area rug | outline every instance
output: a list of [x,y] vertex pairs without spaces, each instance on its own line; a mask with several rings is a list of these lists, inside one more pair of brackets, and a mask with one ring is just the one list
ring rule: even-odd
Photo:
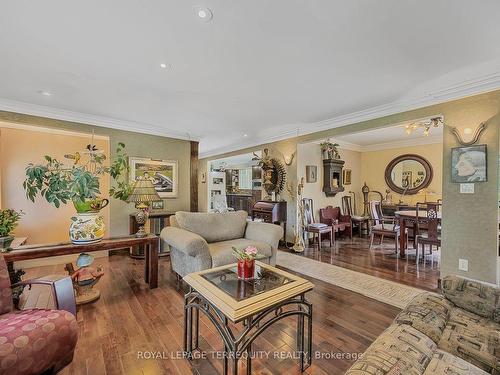
[[277,251],[277,265],[288,269],[320,280],[351,291],[361,294],[365,296],[403,309],[414,297],[426,291],[369,275],[304,257],[282,251]]

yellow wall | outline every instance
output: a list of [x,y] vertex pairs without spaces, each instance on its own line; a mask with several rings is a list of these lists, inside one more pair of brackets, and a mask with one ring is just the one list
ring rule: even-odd
[[[412,146],[407,147],[365,152],[361,152],[361,175],[363,180],[371,190],[376,190],[381,192],[385,196],[385,191],[388,187],[385,181],[385,170],[388,164],[395,158],[404,154],[416,154],[423,157],[428,160],[433,169],[433,178],[428,188],[433,191],[440,194],[438,195],[427,196],[427,200],[434,200],[441,198],[442,188],[442,172],[443,144],[435,144]],[[415,195],[407,195],[402,199],[404,203],[411,204],[424,201],[424,196],[417,194]],[[400,194],[391,191],[392,198],[392,202],[397,203],[400,198]],[[372,194],[369,199],[373,199]]]
[[[25,213],[15,231],[15,235],[19,237],[28,237],[29,244],[68,241],[69,237],[68,231],[70,220],[75,211],[71,204],[63,205],[58,209],[42,198],[36,199],[34,203],[27,199],[22,184],[25,178],[25,168],[30,163],[45,163],[44,155],[49,155],[55,157],[60,161],[64,161],[64,155],[84,150],[91,141],[89,136],[84,137],[70,134],[52,134],[45,132],[4,128],[0,122],[0,173],[2,177],[0,188],[2,208],[11,208],[17,210],[23,210]],[[109,159],[109,140],[101,138],[94,141],[98,149],[102,150]],[[102,196],[106,197],[109,189],[109,177],[104,177],[100,180]],[[102,210],[106,227],[109,228],[109,206]]]
[[[315,219],[319,221],[319,209],[330,205],[334,207],[342,207],[341,196],[348,195],[350,190],[356,193],[357,214],[361,207],[360,202],[362,202],[361,189],[362,185],[361,166],[361,152],[344,149],[340,149],[341,159],[345,161],[344,168],[352,170],[352,181],[351,185],[344,185],[345,191],[337,194],[335,197],[327,197],[323,191],[323,164],[320,146],[317,142],[297,145],[297,172],[298,178],[304,177],[304,182],[303,197],[313,199]],[[317,181],[314,183],[306,183],[306,166],[313,165],[317,166]]]

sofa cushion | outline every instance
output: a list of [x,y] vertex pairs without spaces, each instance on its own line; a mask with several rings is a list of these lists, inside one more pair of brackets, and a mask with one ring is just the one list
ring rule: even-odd
[[69,356],[73,353],[77,341],[78,327],[75,317],[70,312],[55,310],[35,310],[18,311],[0,316],[0,374],[40,374]]
[[469,280],[451,275],[442,279],[442,290],[445,297],[457,306],[473,313],[493,320],[500,324],[500,288],[488,285],[475,281]]
[[400,324],[405,324],[409,325],[423,333],[432,339],[436,344],[440,340],[449,317],[450,312],[453,307],[452,303],[447,301],[445,297],[436,294],[424,293],[415,297],[400,314],[396,317],[395,321]]
[[500,325],[488,319],[459,308],[453,308],[450,314],[450,317],[442,336],[438,343],[438,347],[443,350],[459,357],[490,373],[500,373]]
[[212,259],[212,267],[215,267],[235,263],[236,259],[233,254],[232,249],[233,246],[239,249],[243,249],[248,246],[253,246],[258,249],[258,253],[263,255],[266,257],[271,257],[272,253],[271,245],[263,242],[249,240],[242,238],[241,239],[237,239],[212,243],[211,242],[208,246]]
[[434,354],[424,374],[425,375],[487,375],[488,373],[475,366],[468,362],[458,357],[446,352],[439,350],[437,350]]
[[437,345],[427,336],[410,326],[393,324],[379,337],[374,342],[346,373],[352,375],[359,375],[363,374],[376,375],[383,374],[422,375],[430,362]]
[[177,223],[180,228],[190,231],[199,235],[205,239],[209,243],[235,239],[244,237],[246,225],[246,220],[248,215],[246,211],[241,211],[221,213],[206,213],[186,212],[180,211],[175,214]]

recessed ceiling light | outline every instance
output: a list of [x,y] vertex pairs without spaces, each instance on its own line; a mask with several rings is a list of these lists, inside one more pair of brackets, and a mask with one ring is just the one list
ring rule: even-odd
[[169,69],[171,68],[171,64],[167,63],[161,63],[160,66],[162,69]]
[[244,134],[243,137],[248,137],[248,134]]
[[48,91],[43,90],[39,90],[38,93],[42,95],[47,97],[52,96],[52,93]]
[[204,22],[209,22],[212,20],[213,16],[213,12],[208,8],[200,6],[198,6],[193,8],[197,17]]

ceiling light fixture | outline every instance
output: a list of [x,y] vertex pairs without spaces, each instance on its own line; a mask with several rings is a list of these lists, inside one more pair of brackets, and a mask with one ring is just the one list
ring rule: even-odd
[[248,137],[248,134],[243,134],[243,137]]
[[48,91],[43,90],[39,90],[38,93],[43,96],[49,97],[52,96],[52,93]]
[[197,6],[193,8],[197,17],[204,22],[209,22],[212,20],[213,16],[213,12],[209,8],[200,6]]
[[444,121],[442,116],[437,116],[439,117],[435,117],[428,119],[419,121],[409,124],[405,125],[405,134],[410,135],[419,129],[423,129],[423,136],[429,136],[432,128],[436,128],[440,126],[440,125],[444,125]]

